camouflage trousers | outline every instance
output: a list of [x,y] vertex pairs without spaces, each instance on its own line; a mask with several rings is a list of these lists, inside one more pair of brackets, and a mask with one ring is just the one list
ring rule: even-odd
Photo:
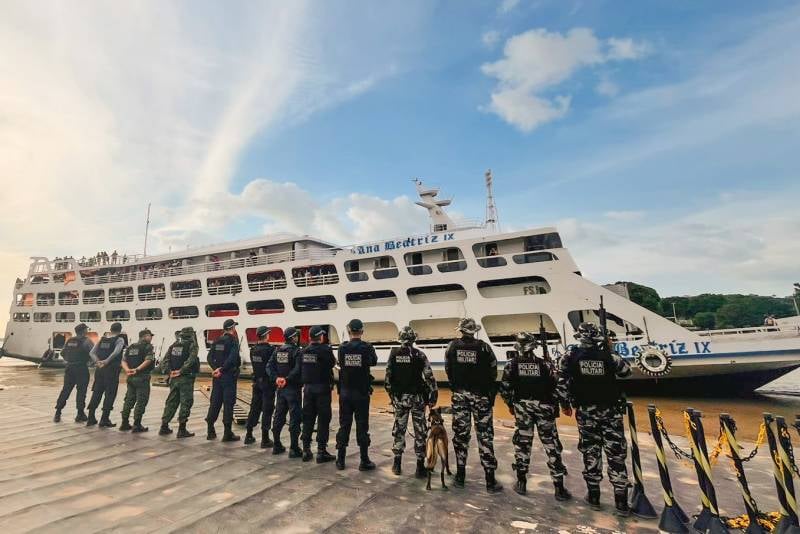
[[150,397],[150,375],[148,374],[129,376],[126,381],[127,388],[121,413],[123,419],[128,420],[131,410],[133,410],[134,422],[140,422]]
[[473,418],[481,463],[485,470],[494,470],[498,467],[493,446],[494,431],[493,424],[493,410],[492,399],[488,396],[466,391],[452,391],[452,417],[453,445],[457,461],[457,465],[464,466],[467,460],[472,420]]
[[178,415],[178,421],[184,423],[188,420],[193,403],[194,377],[180,376],[169,380],[169,393],[166,401],[162,418],[162,423],[167,424],[171,421],[180,405],[180,411]]
[[615,406],[604,406],[592,405],[580,407],[576,411],[576,416],[579,433],[579,442],[578,449],[583,454],[584,466],[583,476],[588,486],[593,487],[598,487],[603,478],[602,471],[602,454],[605,453],[608,464],[607,471],[609,479],[616,493],[627,489],[628,477],[626,465],[627,451],[627,443],[624,431],[622,410]]
[[516,429],[512,441],[515,447],[515,464],[514,469],[525,473],[529,472],[529,467],[534,434],[534,430],[538,431],[539,438],[545,453],[551,478],[555,481],[561,480],[567,471],[561,457],[562,447],[558,434],[556,423],[556,413],[557,409],[555,405],[534,400],[521,399],[514,402],[513,406],[516,423]]
[[395,455],[400,455],[404,452],[409,415],[411,415],[414,429],[414,450],[418,459],[425,460],[426,442],[428,430],[425,412],[426,402],[421,394],[401,394],[393,396],[394,422],[392,433],[394,440],[392,450]]

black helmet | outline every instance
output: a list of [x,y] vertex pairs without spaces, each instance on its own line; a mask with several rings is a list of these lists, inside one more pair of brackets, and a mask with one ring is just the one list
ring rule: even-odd
[[299,331],[294,327],[289,326],[291,327],[286,328],[284,332],[284,340],[289,341],[293,338],[299,338]]
[[360,332],[364,330],[364,325],[362,321],[358,319],[353,319],[348,323],[347,328],[352,332]]
[[139,338],[141,339],[148,335],[152,336],[153,335],[151,331],[149,329],[145,328],[139,332]]
[[115,322],[110,325],[110,331],[113,333],[119,333],[122,331],[122,327],[121,323],[117,322]]
[[583,322],[578,327],[575,334],[576,339],[585,344],[593,344],[600,340],[600,333],[596,325],[587,322]]
[[238,325],[238,323],[232,319],[228,319],[224,321],[223,325],[223,329],[226,330],[230,329]]
[[190,339],[194,337],[195,335],[195,331],[192,326],[187,326],[176,332],[176,336],[183,338]]
[[518,333],[516,336],[516,341],[514,347],[517,352],[521,354],[532,352],[539,344],[536,334],[532,332],[527,332],[523,331]]
[[412,345],[416,340],[418,336],[414,330],[409,326],[404,326],[399,333],[398,339],[402,345]]
[[311,338],[317,338],[325,334],[326,332],[325,328],[321,326],[313,326],[310,330],[309,334]]
[[74,329],[75,333],[79,335],[88,331],[88,326],[84,323],[79,323]]
[[259,326],[256,331],[256,336],[259,338],[263,338],[267,336],[270,330],[268,327],[264,326]]

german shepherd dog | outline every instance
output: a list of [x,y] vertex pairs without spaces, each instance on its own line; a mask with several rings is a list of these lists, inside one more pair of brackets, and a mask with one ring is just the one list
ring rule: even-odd
[[445,483],[445,471],[448,475],[452,475],[449,466],[448,438],[443,419],[441,415],[441,408],[436,408],[429,411],[428,420],[430,427],[426,443],[426,456],[425,465],[428,475],[426,490],[431,490],[431,479],[437,463],[437,458],[441,458],[441,483],[444,490],[449,489]]

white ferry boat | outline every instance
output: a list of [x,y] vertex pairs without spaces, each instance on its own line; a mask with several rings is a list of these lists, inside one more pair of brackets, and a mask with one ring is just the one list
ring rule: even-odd
[[[487,173],[488,200],[486,222],[456,224],[445,211],[451,200],[438,199],[438,190],[415,181],[420,205],[429,211],[430,232],[351,246],[337,246],[311,236],[278,235],[147,257],[116,257],[92,262],[34,257],[26,277],[16,282],[2,354],[48,366],[61,366],[60,350],[79,322],[88,324],[93,339],[105,333],[112,322],[120,321],[130,337],[146,327],[153,331],[155,348],[160,356],[183,326],[193,326],[198,333],[201,350],[220,335],[223,319],[236,316],[241,336],[252,344],[257,325],[271,326],[270,342],[281,343],[283,330],[290,326],[300,327],[304,343],[311,325],[325,325],[331,344],[341,343],[348,320],[358,316],[365,324],[365,339],[375,345],[381,362],[385,362],[402,326],[409,324],[419,333],[419,347],[427,353],[439,379],[444,380],[443,353],[460,317],[474,317],[483,327],[479,335],[493,346],[499,360],[504,361],[518,331],[544,328],[556,358],[571,343],[576,326],[583,321],[598,321],[601,296],[607,310],[609,328],[616,333],[616,351],[633,362],[635,371],[626,385],[629,390],[687,394],[734,394],[752,391],[800,366],[800,332],[794,323],[732,331],[692,332],[583,277],[555,228],[546,227],[505,233],[498,230],[491,192],[491,174]],[[249,370],[248,350],[242,350],[243,374]],[[374,374],[381,380],[384,371],[380,365]]]

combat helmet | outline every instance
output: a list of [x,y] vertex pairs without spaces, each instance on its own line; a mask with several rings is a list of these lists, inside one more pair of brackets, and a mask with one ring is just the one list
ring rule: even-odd
[[401,344],[406,345],[412,345],[416,340],[418,336],[414,330],[409,326],[404,326],[399,333],[398,340]]
[[456,330],[464,334],[473,336],[482,328],[476,322],[473,318],[464,318],[459,321]]
[[524,331],[518,333],[516,336],[516,340],[514,348],[519,354],[524,354],[532,352],[539,344],[536,334]]
[[578,327],[575,334],[575,338],[584,344],[590,345],[595,343],[600,340],[600,333],[596,325],[587,322],[583,322]]

